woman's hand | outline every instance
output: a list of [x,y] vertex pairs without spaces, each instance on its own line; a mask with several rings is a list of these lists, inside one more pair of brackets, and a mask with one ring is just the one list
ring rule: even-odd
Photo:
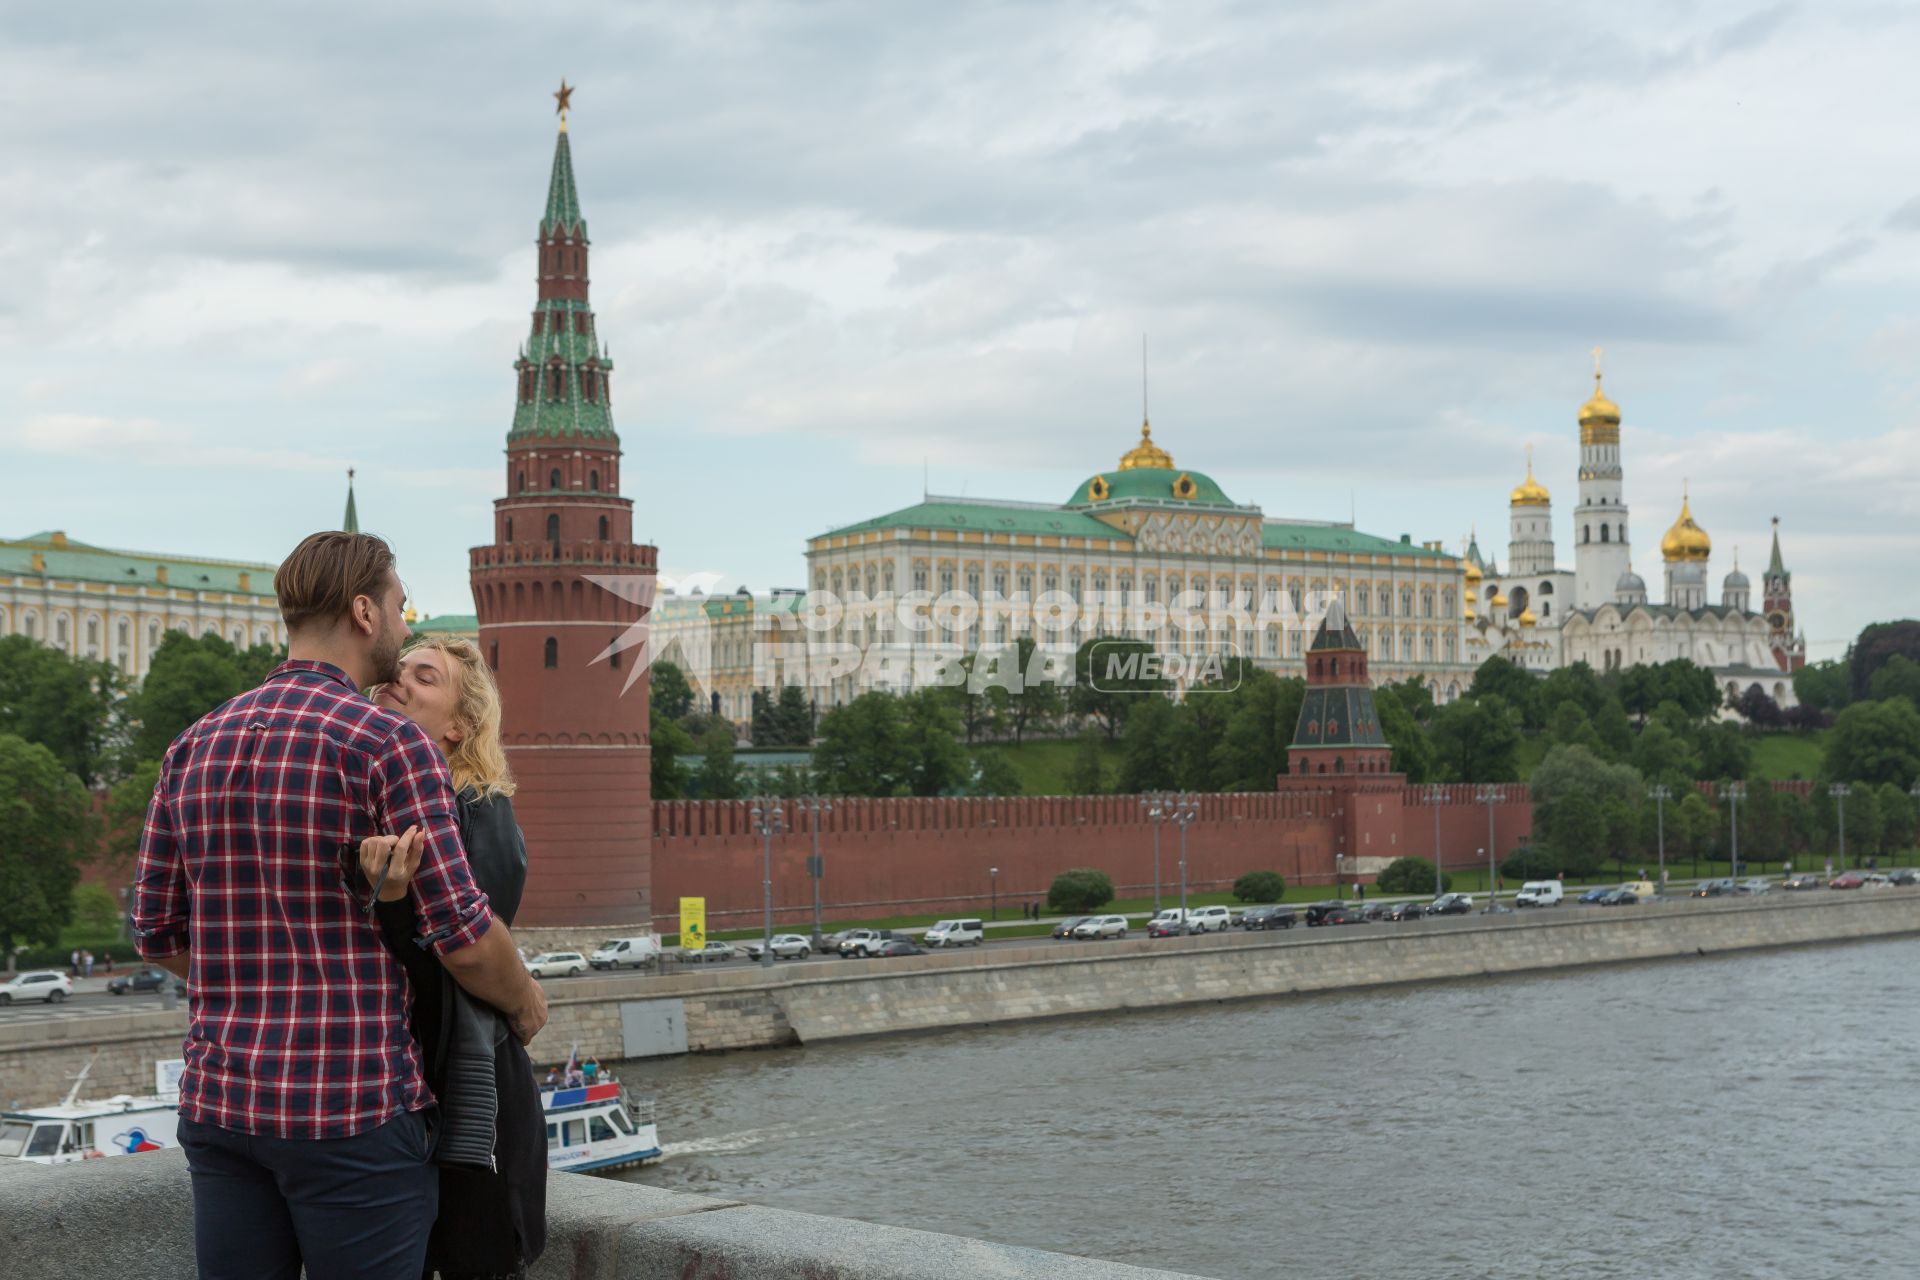
[[360,865],[369,885],[380,885],[379,900],[385,902],[396,901],[406,896],[412,878],[419,865],[425,838],[416,825],[397,836],[374,836],[364,839],[360,848]]

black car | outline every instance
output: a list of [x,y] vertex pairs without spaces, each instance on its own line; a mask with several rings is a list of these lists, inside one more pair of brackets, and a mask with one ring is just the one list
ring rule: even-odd
[[1692,889],[1690,897],[1707,897],[1732,896],[1735,892],[1735,882],[1729,878],[1702,881]]
[[1071,939],[1075,928],[1091,917],[1085,916],[1071,916],[1062,920],[1053,927],[1049,936],[1054,939]]
[[186,982],[155,966],[146,966],[132,973],[111,979],[106,986],[110,994],[118,995],[161,991],[170,981],[176,994],[182,996],[187,994]]
[[1388,918],[1395,921],[1405,921],[1422,919],[1426,913],[1425,907],[1419,902],[1410,900],[1394,904],[1388,913]]
[[1268,905],[1251,907],[1244,912],[1239,922],[1240,927],[1247,930],[1289,929],[1298,921],[1297,911],[1290,907]]
[[1349,904],[1343,901],[1327,901],[1309,905],[1305,911],[1305,921],[1308,927],[1317,927],[1328,923],[1327,916],[1335,912],[1342,912],[1348,909]]
[[1361,924],[1369,922],[1364,907],[1358,904],[1338,901],[1315,903],[1307,909],[1306,917],[1309,927]]
[[1424,908],[1424,913],[1429,916],[1439,916],[1472,913],[1472,903],[1469,895],[1461,893],[1447,893],[1434,900]]
[[889,957],[919,955],[927,954],[922,948],[908,940],[896,938],[885,943],[871,954],[877,957]]
[[1598,899],[1598,904],[1602,906],[1628,906],[1639,905],[1641,900],[1634,891],[1622,888],[1614,890]]

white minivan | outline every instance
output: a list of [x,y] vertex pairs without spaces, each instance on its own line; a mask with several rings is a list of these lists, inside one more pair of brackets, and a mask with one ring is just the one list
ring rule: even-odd
[[594,969],[642,968],[654,964],[660,958],[661,948],[658,939],[651,936],[608,939],[589,955],[589,962]]
[[1542,906],[1556,906],[1562,903],[1564,896],[1563,884],[1556,880],[1525,882],[1515,898],[1515,907]]
[[984,937],[983,922],[977,918],[939,920],[927,930],[923,938],[924,944],[929,947],[940,947],[970,945],[980,945]]

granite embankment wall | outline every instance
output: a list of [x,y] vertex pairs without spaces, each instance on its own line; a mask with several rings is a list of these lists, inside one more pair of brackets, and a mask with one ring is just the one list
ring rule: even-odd
[[[745,1280],[748,1276],[824,1280],[1148,1280],[1174,1273],[925,1232],[790,1212],[575,1175],[558,1173],[548,1183],[548,1249],[530,1273],[532,1280]],[[191,1280],[195,1273],[189,1175],[181,1153],[170,1151],[59,1166],[0,1163],[0,1274],[25,1280]]]
[[[706,1052],[1194,1003],[1854,940],[1920,933],[1920,889],[1850,893],[1776,894],[1765,898],[1671,903],[1612,910],[1573,907],[1417,924],[1068,945],[1048,943],[885,960],[703,971],[571,980],[549,985],[552,1021],[531,1049],[539,1063],[564,1059],[573,1044],[605,1061],[680,1052]],[[39,1103],[55,1100],[92,1047],[101,1050],[89,1096],[151,1090],[151,1061],[178,1055],[185,1014],[157,1012],[96,1019],[0,1025],[0,1100]]]

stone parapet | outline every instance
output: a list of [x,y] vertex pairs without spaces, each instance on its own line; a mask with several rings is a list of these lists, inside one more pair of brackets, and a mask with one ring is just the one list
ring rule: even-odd
[[[554,1174],[548,1183],[548,1249],[530,1273],[534,1280],[728,1280],[755,1276],[806,1277],[811,1280],[1144,1280],[1178,1274],[951,1236],[792,1212],[569,1174]],[[192,1280],[195,1270],[190,1182],[183,1155],[170,1151],[59,1166],[0,1161],[0,1256],[6,1257],[5,1274],[27,1280]]]

